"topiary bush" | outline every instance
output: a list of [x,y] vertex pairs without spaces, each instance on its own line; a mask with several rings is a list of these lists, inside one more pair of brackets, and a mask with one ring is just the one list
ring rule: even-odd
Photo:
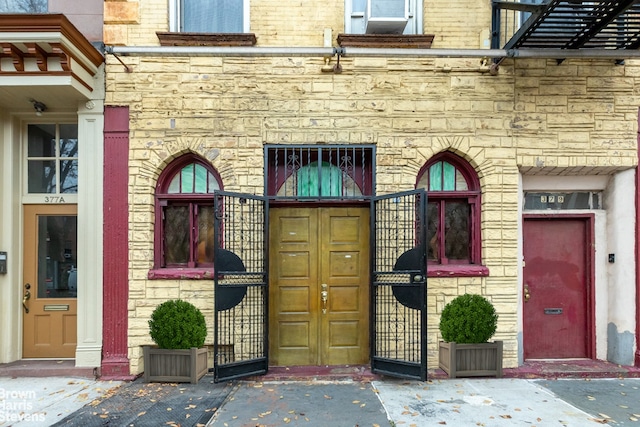
[[204,317],[200,310],[190,303],[179,299],[175,300],[168,300],[156,307],[149,321],[150,335],[153,340],[160,348],[167,349],[188,349],[194,347],[198,348],[203,346],[207,333],[207,329]]
[[455,298],[446,305],[442,312],[439,326],[443,341],[469,344],[482,343],[486,342],[492,337],[496,330],[498,317],[494,307],[487,299],[482,296],[474,294],[465,294]]

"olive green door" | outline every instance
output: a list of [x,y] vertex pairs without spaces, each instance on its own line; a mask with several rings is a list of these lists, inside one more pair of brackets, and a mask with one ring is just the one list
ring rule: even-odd
[[309,208],[271,208],[270,216],[269,351],[269,364],[273,366],[365,364],[369,359],[369,208],[349,207],[331,207]]

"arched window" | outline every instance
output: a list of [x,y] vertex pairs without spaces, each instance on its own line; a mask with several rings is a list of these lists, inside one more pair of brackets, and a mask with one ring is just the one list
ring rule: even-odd
[[218,173],[206,162],[194,154],[187,154],[170,163],[162,173],[158,181],[155,198],[156,203],[155,256],[155,268],[200,268],[213,266],[213,242],[214,218],[213,193],[222,188]]
[[479,181],[476,173],[468,163],[452,153],[444,152],[433,157],[423,168],[418,177],[416,188],[425,188],[428,194],[427,237],[427,254],[428,264],[433,266],[462,265],[479,265],[481,252],[480,237],[480,194]]

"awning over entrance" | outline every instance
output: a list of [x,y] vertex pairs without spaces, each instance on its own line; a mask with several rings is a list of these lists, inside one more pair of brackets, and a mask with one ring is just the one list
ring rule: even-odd
[[9,108],[13,110],[33,110],[33,99],[50,107],[76,109],[78,101],[95,98],[95,92],[103,80],[94,78],[104,60],[103,56],[71,23],[63,14],[0,14],[0,107]]
[[517,49],[637,49],[640,45],[640,0],[608,0],[592,1],[570,0],[544,0],[540,1],[493,0],[492,48]]

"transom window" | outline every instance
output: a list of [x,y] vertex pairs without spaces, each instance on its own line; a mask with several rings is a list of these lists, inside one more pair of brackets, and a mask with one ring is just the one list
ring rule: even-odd
[[427,163],[418,178],[417,187],[427,189],[428,195],[427,234],[427,251],[428,265],[480,264],[480,235],[479,231],[480,207],[480,194],[477,176],[469,164],[451,153],[440,153]]
[[78,125],[74,124],[29,124],[27,130],[27,194],[78,194]]
[[249,0],[170,0],[170,31],[175,32],[218,33],[245,33],[249,31]]
[[345,32],[350,34],[422,34],[422,0],[345,0]]
[[213,240],[214,220],[213,193],[221,188],[219,177],[213,168],[202,159],[190,154],[181,157],[170,164],[160,176],[156,191],[155,268],[200,268],[213,266]]
[[361,200],[373,194],[374,185],[373,181],[375,152],[373,146],[357,145],[344,146],[334,145],[311,145],[309,146],[266,146],[266,156],[265,171],[267,195],[277,199],[295,199],[299,200],[322,199],[336,199],[340,200],[353,199]]

